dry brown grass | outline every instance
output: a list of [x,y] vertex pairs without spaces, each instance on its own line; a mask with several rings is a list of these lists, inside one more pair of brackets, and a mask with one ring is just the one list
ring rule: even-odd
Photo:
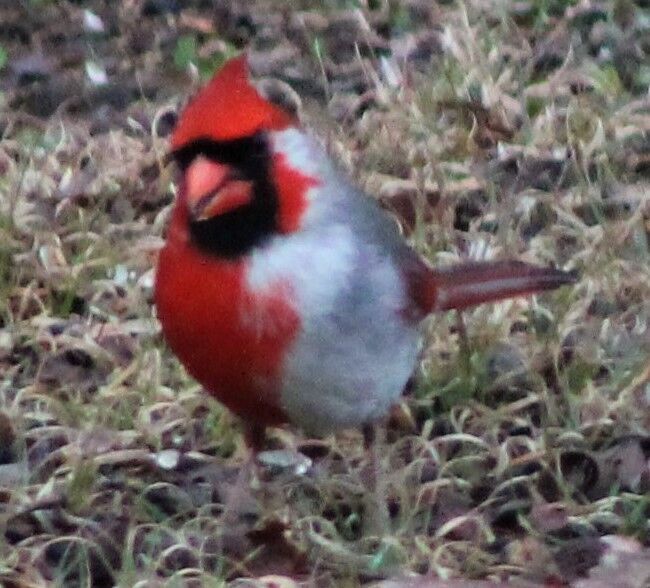
[[[304,12],[287,12],[287,2],[260,2],[215,13],[192,6],[175,13],[135,18],[148,2],[87,3],[111,30],[102,36],[83,32],[83,11],[73,2],[27,2],[0,10],[6,24],[0,42],[10,58],[2,71],[3,108],[0,165],[0,577],[6,586],[267,585],[259,578],[277,573],[287,583],[347,586],[415,574],[446,579],[569,583],[581,576],[642,583],[650,541],[650,371],[650,224],[648,58],[648,14],[639,3],[546,3],[301,2]],[[271,435],[266,466],[243,500],[238,525],[223,527],[219,515],[246,452],[236,422],[190,380],[164,345],[151,307],[152,269],[173,195],[172,172],[161,165],[168,114],[191,83],[182,70],[188,61],[207,71],[249,35],[257,70],[289,81],[302,97],[306,122],[319,131],[338,160],[398,218],[415,247],[437,264],[470,257],[508,256],[580,270],[580,283],[555,293],[433,318],[426,327],[427,344],[417,382],[391,420],[381,453],[389,526],[377,529],[368,460],[359,435],[350,431],[319,442],[282,430]],[[83,75],[90,58],[105,65],[111,84],[99,92]],[[18,59],[59,42],[62,53],[45,53],[52,63],[20,64]],[[596,567],[604,548],[619,556],[619,568]],[[72,80],[50,112],[43,104],[63,80]],[[180,49],[178,34],[195,38],[197,51]],[[295,447],[312,462],[295,461]],[[75,18],[62,27],[62,14]]]

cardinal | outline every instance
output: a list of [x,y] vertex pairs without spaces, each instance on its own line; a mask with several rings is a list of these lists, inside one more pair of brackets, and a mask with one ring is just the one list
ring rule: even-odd
[[164,337],[187,371],[211,394],[241,418],[252,441],[267,427],[289,423],[310,434],[323,434],[340,429],[365,426],[382,418],[397,402],[418,361],[421,337],[420,324],[429,314],[553,289],[576,280],[573,273],[511,260],[466,263],[434,269],[409,247],[392,219],[337,168],[319,142],[302,128],[294,113],[266,99],[251,82],[245,55],[229,60],[185,108],[172,135],[170,156],[181,170],[178,192],[156,271],[155,302]]

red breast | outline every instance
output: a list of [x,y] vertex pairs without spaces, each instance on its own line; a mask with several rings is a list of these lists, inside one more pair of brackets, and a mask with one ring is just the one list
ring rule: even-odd
[[[255,420],[270,424],[278,424],[287,420],[279,404],[279,381],[283,350],[291,344],[300,326],[300,320],[284,292],[279,290],[264,296],[255,295],[247,291],[245,283],[246,261],[209,259],[193,246],[186,232],[187,215],[182,205],[174,209],[167,242],[160,255],[156,283],[156,298],[157,312],[166,340],[192,376],[234,412],[241,415],[255,415]],[[248,308],[251,314],[248,318],[242,308]]]
[[[191,375],[234,412],[266,424],[277,424],[287,420],[279,404],[280,371],[284,352],[294,339],[300,326],[300,318],[291,303],[290,287],[279,285],[273,292],[253,293],[246,286],[247,258],[221,255],[198,248],[189,225],[232,213],[247,205],[254,196],[250,178],[232,178],[233,167],[198,155],[192,156],[184,172],[168,231],[166,243],[160,255],[156,280],[155,296],[157,311],[166,340]],[[207,140],[212,144],[253,136],[258,131],[285,128],[293,122],[290,116],[265,101],[249,83],[245,56],[230,61],[190,103],[183,114],[172,138],[172,148],[176,153]],[[277,191],[283,205],[277,213],[280,231],[296,230],[305,206],[304,191],[312,180],[288,168],[279,156],[268,163],[272,175],[282,179],[282,189]],[[216,190],[220,197],[213,198]]]

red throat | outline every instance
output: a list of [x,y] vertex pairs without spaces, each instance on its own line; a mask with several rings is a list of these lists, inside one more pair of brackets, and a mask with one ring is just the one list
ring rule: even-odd
[[252,135],[261,130],[283,130],[294,123],[292,117],[283,110],[264,99],[250,82],[246,56],[242,55],[227,62],[215,75],[212,79],[190,102],[183,113],[172,137],[172,150],[176,150],[200,138],[206,138],[219,141],[236,139]]

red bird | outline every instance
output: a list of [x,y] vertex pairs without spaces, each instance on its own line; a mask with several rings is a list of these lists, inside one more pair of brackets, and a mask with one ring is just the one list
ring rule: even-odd
[[336,169],[319,143],[302,130],[294,116],[263,98],[249,81],[246,57],[231,59],[186,107],[173,134],[171,156],[181,169],[182,177],[165,244],[159,257],[155,293],[158,316],[167,342],[193,377],[244,421],[249,431],[290,422],[309,433],[319,434],[338,429],[366,425],[385,415],[398,399],[417,363],[420,337],[419,323],[430,313],[551,289],[574,281],[573,274],[514,261],[468,263],[434,271],[405,242],[390,217]]

